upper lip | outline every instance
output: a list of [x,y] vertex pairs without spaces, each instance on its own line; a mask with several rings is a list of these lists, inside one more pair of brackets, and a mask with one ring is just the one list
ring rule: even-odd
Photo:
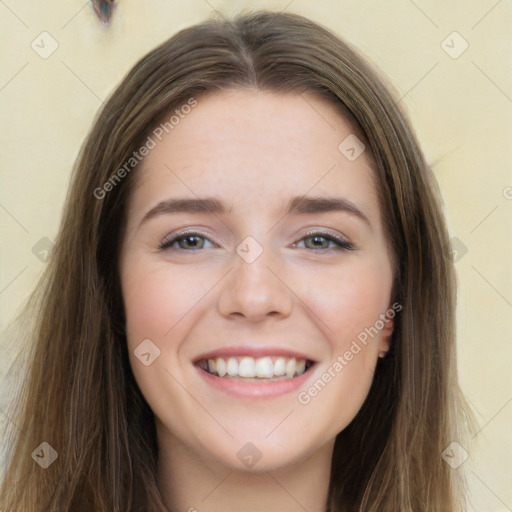
[[214,359],[218,357],[241,357],[246,356],[255,358],[259,358],[267,356],[285,357],[288,358],[304,359],[308,361],[315,362],[313,358],[305,354],[289,348],[279,347],[274,345],[268,346],[242,345],[236,345],[232,346],[227,346],[204,353],[194,359],[194,364],[195,364],[204,359]]

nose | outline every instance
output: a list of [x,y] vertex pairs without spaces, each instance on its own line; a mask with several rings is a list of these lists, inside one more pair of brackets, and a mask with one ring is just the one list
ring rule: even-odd
[[269,251],[265,250],[256,260],[250,263],[235,255],[235,268],[228,274],[227,279],[223,281],[223,287],[219,295],[218,308],[220,314],[228,318],[240,318],[252,322],[258,322],[271,317],[278,319],[288,317],[291,313],[294,301],[294,295],[281,275],[283,273],[280,265],[270,257]]

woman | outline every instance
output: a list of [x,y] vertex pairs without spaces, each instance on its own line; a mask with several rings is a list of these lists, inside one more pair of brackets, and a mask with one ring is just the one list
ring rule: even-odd
[[227,21],[211,21],[182,31],[139,61],[106,103],[80,154],[52,261],[32,302],[37,314],[33,358],[20,400],[19,429],[4,484],[1,510],[144,511],[168,510],[455,511],[463,508],[459,475],[440,455],[459,436],[458,423],[463,409],[456,378],[454,335],[454,271],[436,184],[406,119],[383,81],[353,49],[320,26],[299,16],[262,12]]

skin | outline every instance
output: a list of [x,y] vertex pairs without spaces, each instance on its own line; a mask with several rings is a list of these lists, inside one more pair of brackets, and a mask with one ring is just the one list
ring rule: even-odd
[[[120,269],[131,363],[137,383],[155,415],[159,448],[159,484],[170,511],[195,509],[202,511],[325,510],[334,439],[358,413],[369,391],[378,357],[388,350],[394,321],[388,320],[385,325],[307,404],[300,403],[297,396],[323,375],[362,332],[390,308],[393,271],[372,174],[365,154],[350,162],[337,147],[349,135],[357,132],[332,104],[316,96],[244,90],[230,90],[199,97],[197,106],[145,157],[127,211],[127,223],[120,259]],[[230,395],[207,384],[193,362],[200,354],[234,344],[283,347],[302,352],[315,361],[302,388],[279,396],[242,397]],[[227,203],[226,212],[167,212],[142,220],[154,206],[169,199],[214,197]],[[301,196],[346,199],[358,208],[367,220],[347,211],[285,213],[290,198]],[[264,252],[249,264],[234,250],[248,235],[255,239]],[[159,348],[161,354],[148,367],[141,363],[133,351],[146,338]],[[165,249],[158,249],[161,242],[185,228],[207,238],[192,238],[194,250],[182,240]],[[252,467],[243,464],[236,454],[250,441],[262,455]],[[321,237],[326,232],[344,237],[354,248],[345,250],[324,238],[312,240],[310,231]]]

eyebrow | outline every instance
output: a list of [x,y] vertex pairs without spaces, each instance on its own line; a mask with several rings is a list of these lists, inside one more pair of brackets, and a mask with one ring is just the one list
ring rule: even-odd
[[288,208],[288,213],[302,214],[319,213],[340,212],[350,214],[358,218],[366,223],[371,227],[371,224],[367,216],[353,203],[347,199],[340,197],[336,198],[314,197],[308,197],[302,196],[291,199]]
[[[371,227],[371,224],[368,218],[355,204],[348,200],[340,197],[336,198],[296,196],[289,201],[287,210],[285,214],[305,214],[338,212],[347,213],[356,217],[363,221]],[[222,215],[228,213],[231,209],[225,202],[216,198],[193,198],[189,199],[171,199],[160,202],[145,214],[140,224],[161,215],[176,213],[209,213],[217,215]]]

